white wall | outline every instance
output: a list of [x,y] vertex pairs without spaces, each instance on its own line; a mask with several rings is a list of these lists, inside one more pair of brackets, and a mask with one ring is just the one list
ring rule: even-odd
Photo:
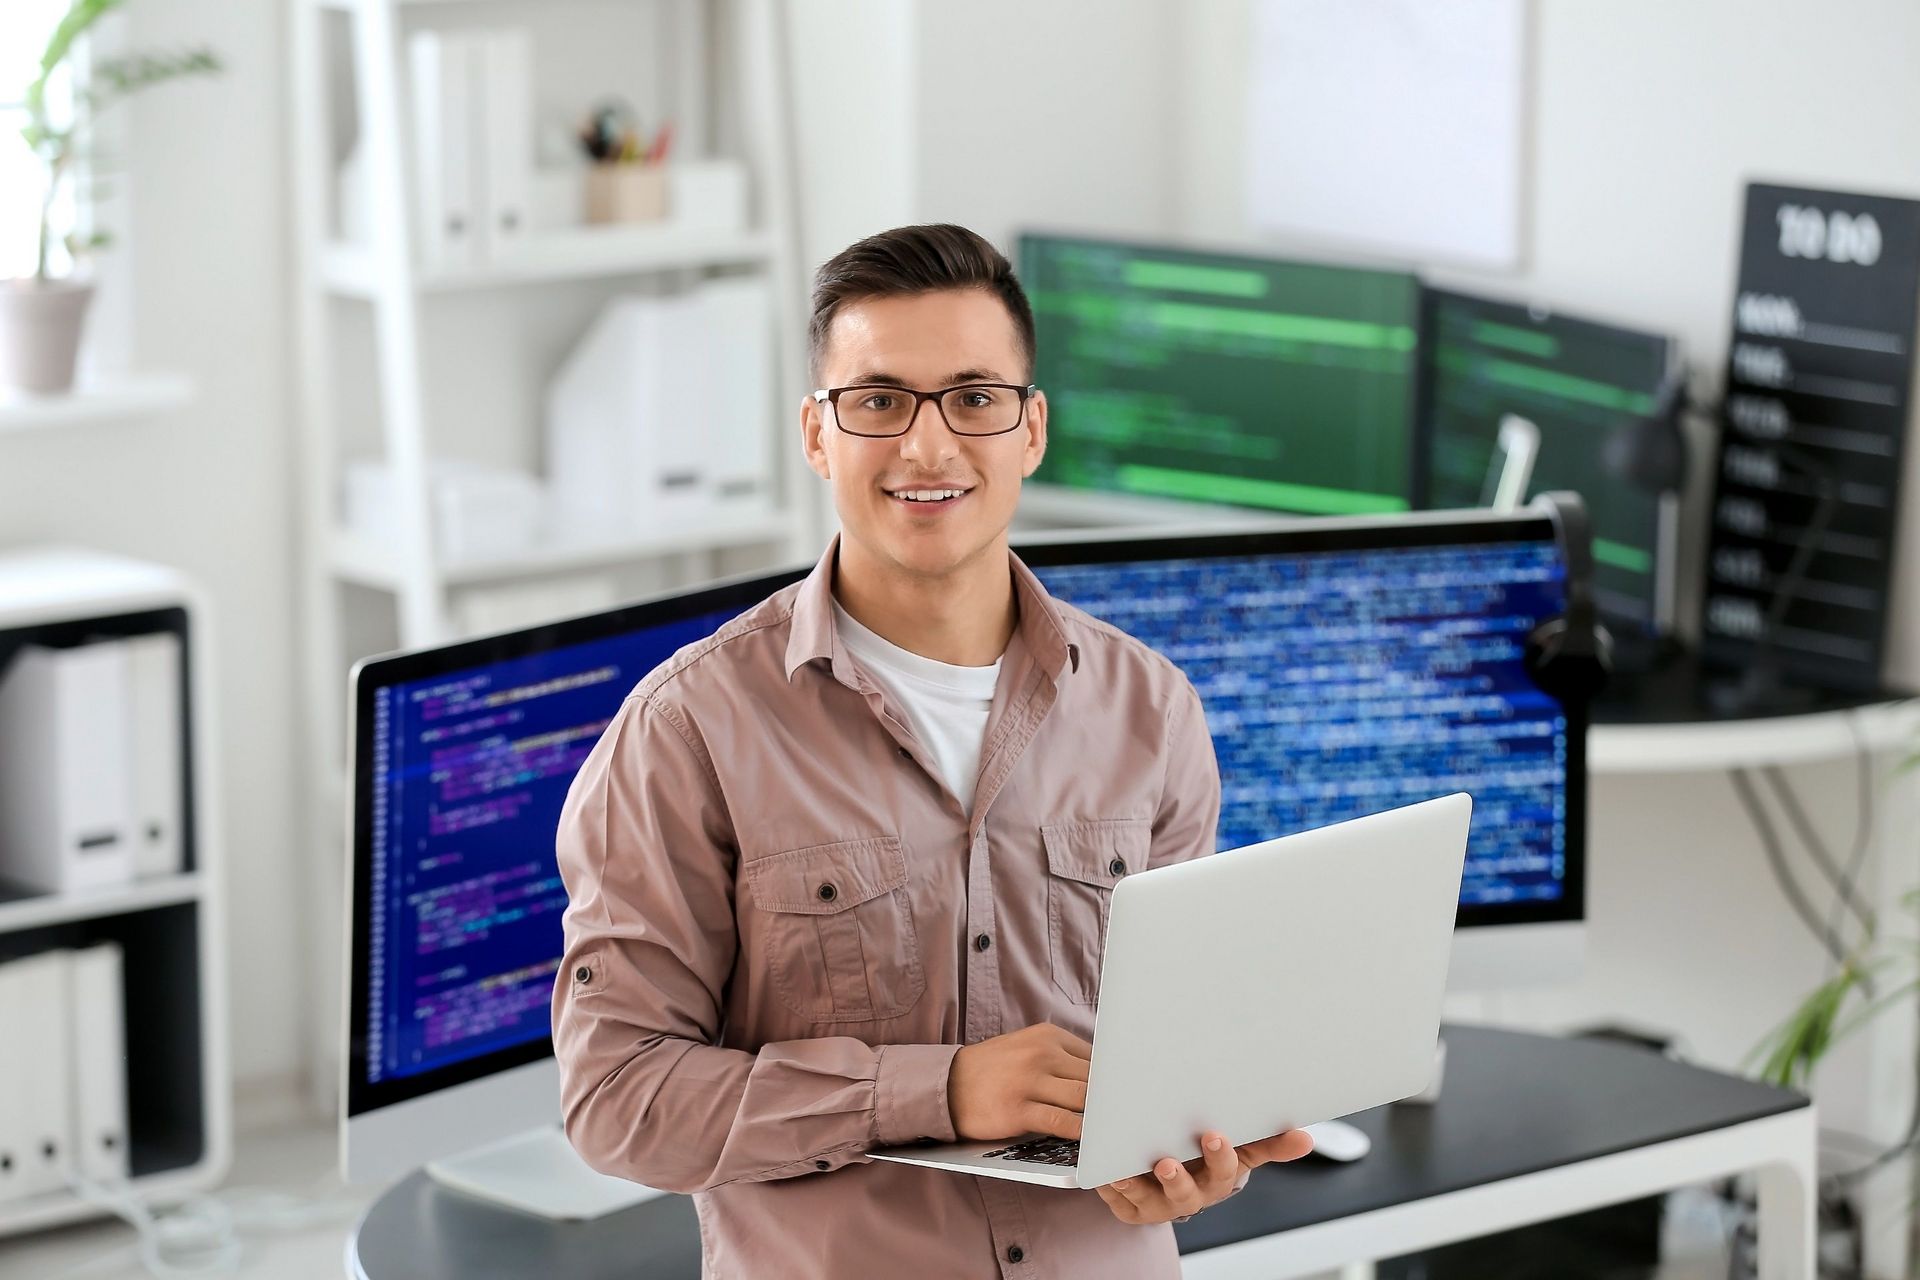
[[1174,229],[1175,196],[1171,166],[1180,96],[1176,68],[1164,54],[1178,38],[1181,8],[1170,0],[980,0],[962,5],[933,0],[794,1],[789,19],[798,141],[803,265],[809,270],[859,237],[909,222],[954,221],[969,225],[1011,253],[1013,234],[1025,227],[1076,229],[1140,236],[1165,235]]
[[222,666],[213,694],[220,742],[229,881],[229,941],[235,1077],[257,1079],[297,1070],[300,978],[289,925],[296,911],[294,853],[295,637],[291,634],[293,522],[288,429],[286,207],[282,166],[283,5],[222,0],[175,0],[127,7],[133,47],[211,44],[229,68],[216,80],[160,87],[131,103],[125,184],[132,202],[133,350],[135,364],[189,373],[197,391],[190,407],[149,420],[0,436],[0,546],[59,539],[176,565],[203,583],[211,599]]

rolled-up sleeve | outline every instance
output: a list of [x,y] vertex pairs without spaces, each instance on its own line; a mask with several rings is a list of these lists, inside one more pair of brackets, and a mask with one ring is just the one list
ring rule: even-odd
[[1221,787],[1216,757],[1200,699],[1190,682],[1182,677],[1167,716],[1165,753],[1166,771],[1160,801],[1151,831],[1150,867],[1180,862],[1215,853],[1221,804]]
[[564,918],[564,951],[553,1000],[553,1030],[566,1134],[592,1168],[665,1190],[693,1192],[731,1183],[811,1174],[864,1158],[870,1148],[924,1137],[954,1139],[945,1091],[955,1045],[870,1045],[846,1036],[764,1043],[756,1052],[717,1047],[728,981],[738,950],[734,897],[737,853],[720,786],[697,733],[680,715],[642,693],[630,696],[575,776],[559,820],[556,853],[570,903]]

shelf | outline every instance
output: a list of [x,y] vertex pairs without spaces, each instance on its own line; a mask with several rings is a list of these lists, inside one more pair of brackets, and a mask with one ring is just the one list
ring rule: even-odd
[[121,378],[95,386],[84,386],[67,393],[43,396],[11,396],[0,392],[0,433],[73,426],[152,415],[183,406],[191,399],[192,383],[185,375],[150,374]]
[[[441,572],[448,586],[473,585],[618,565],[657,556],[758,545],[790,537],[793,522],[783,513],[742,516],[709,523],[688,523],[620,540],[539,548],[517,555],[486,560],[442,563]],[[374,539],[350,532],[336,533],[332,561],[335,575],[346,582],[387,590],[398,590],[401,579],[395,555]]]
[[197,873],[181,873],[88,890],[59,893],[35,892],[0,881],[0,934],[51,925],[120,914],[195,900],[203,893],[203,881]]
[[1861,744],[1875,753],[1920,745],[1920,701],[1874,703],[1850,710],[1748,719],[1639,725],[1611,724],[1591,727],[1588,738],[1588,765],[1590,773],[1623,775],[1717,770],[1768,765],[1785,765],[1850,756]]
[[[718,232],[670,225],[656,226],[604,226],[538,233],[484,265],[450,270],[422,270],[417,281],[422,292],[475,290],[571,279],[588,279],[663,270],[692,269],[764,263],[772,254],[771,236],[761,231]],[[332,244],[323,252],[322,275],[329,289],[344,297],[372,298],[380,287],[378,260],[371,250],[358,245]]]

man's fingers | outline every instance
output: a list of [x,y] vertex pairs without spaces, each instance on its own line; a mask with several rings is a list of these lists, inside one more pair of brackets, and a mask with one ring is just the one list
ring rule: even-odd
[[1133,1202],[1124,1195],[1114,1185],[1104,1185],[1096,1188],[1097,1192],[1119,1220],[1131,1224],[1138,1224],[1140,1220],[1139,1212]]
[[1313,1151],[1312,1136],[1302,1130],[1291,1130],[1238,1148],[1240,1163],[1249,1169],[1266,1163],[1285,1162],[1298,1159]]
[[1241,1171],[1239,1153],[1218,1131],[1210,1131],[1202,1135],[1201,1145],[1203,1154],[1198,1175],[1203,1178],[1210,1190],[1219,1191],[1231,1186]]
[[1075,1054],[1063,1048],[1049,1061],[1049,1066],[1055,1075],[1065,1079],[1078,1080],[1084,1082],[1089,1078],[1090,1062],[1088,1058]]
[[1056,1105],[1042,1102],[1031,1102],[1025,1108],[1025,1124],[1032,1131],[1056,1137],[1077,1140],[1082,1136],[1082,1115]]
[[1034,1085],[1033,1100],[1062,1108],[1077,1113],[1084,1113],[1086,1105],[1087,1083],[1085,1079],[1059,1078],[1044,1078]]
[[1091,1059],[1091,1044],[1071,1032],[1054,1024],[1044,1024],[1051,1033],[1049,1037],[1054,1043],[1081,1060]]
[[1156,1163],[1153,1172],[1174,1214],[1181,1216],[1198,1212],[1206,1205],[1205,1197],[1189,1172],[1183,1164],[1170,1158],[1164,1158]]
[[1124,1179],[1111,1185],[1111,1189],[1124,1199],[1138,1216],[1147,1217],[1161,1194],[1154,1177],[1149,1174]]

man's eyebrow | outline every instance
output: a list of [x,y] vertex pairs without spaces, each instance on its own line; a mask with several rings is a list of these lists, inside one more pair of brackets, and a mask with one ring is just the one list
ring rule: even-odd
[[[994,371],[981,368],[967,368],[951,373],[939,386],[946,387],[972,382],[999,382],[1004,380]],[[868,370],[856,375],[847,385],[885,385],[907,387],[913,384],[896,374],[883,370]]]

